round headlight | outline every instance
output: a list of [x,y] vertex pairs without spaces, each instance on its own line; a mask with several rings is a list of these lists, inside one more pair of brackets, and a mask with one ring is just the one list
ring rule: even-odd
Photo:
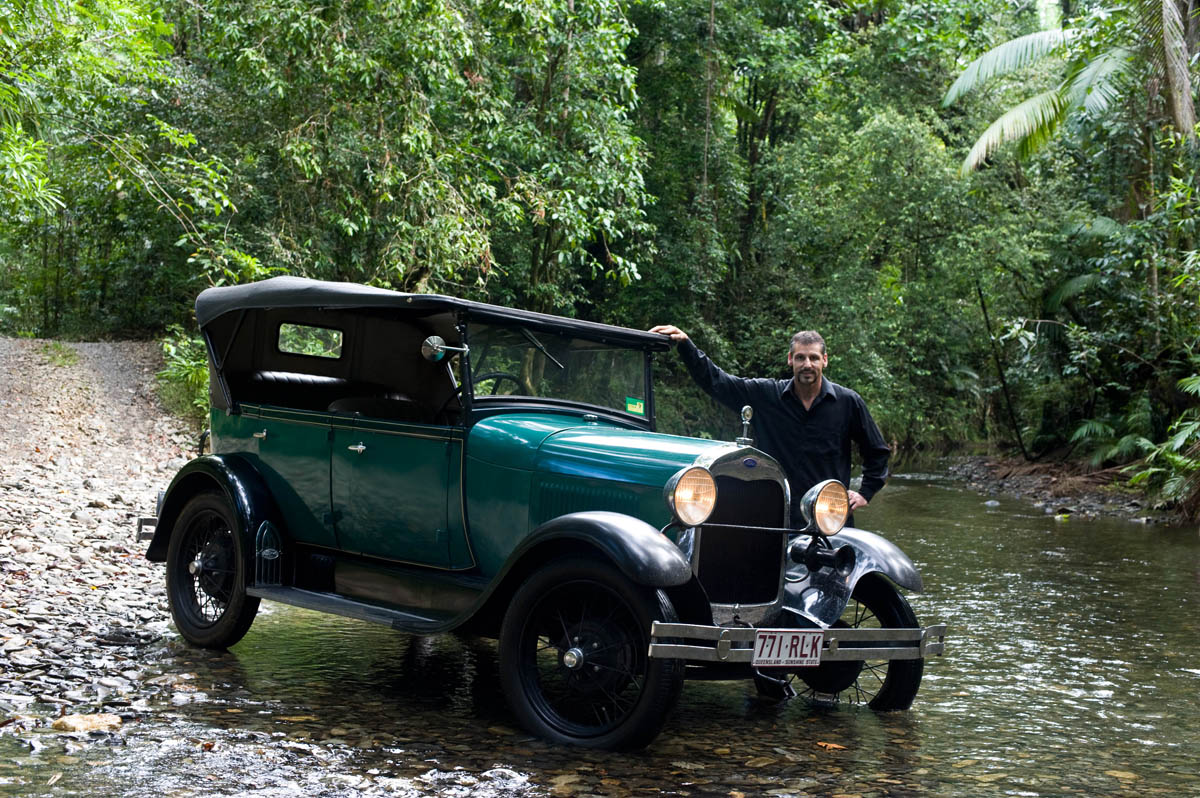
[[801,508],[805,519],[811,527],[815,525],[817,533],[828,536],[836,534],[843,528],[849,514],[849,500],[846,488],[839,481],[830,479],[822,482],[809,489],[802,501]]
[[668,483],[665,490],[667,502],[674,516],[686,526],[697,526],[704,523],[712,513],[716,502],[716,487],[714,479],[707,469],[700,467],[690,467],[676,474]]

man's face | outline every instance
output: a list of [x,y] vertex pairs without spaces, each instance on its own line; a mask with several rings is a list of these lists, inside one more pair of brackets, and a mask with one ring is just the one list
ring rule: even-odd
[[827,359],[819,344],[795,344],[789,353],[788,362],[792,369],[795,381],[799,385],[819,385],[824,368],[827,364]]

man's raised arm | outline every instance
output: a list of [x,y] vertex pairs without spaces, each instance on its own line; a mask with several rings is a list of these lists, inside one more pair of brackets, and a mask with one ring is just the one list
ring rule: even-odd
[[718,401],[736,411],[751,400],[746,379],[728,374],[713,363],[710,358],[693,343],[687,334],[674,325],[657,325],[648,332],[664,335],[671,338],[676,345],[682,361],[693,379],[701,389]]

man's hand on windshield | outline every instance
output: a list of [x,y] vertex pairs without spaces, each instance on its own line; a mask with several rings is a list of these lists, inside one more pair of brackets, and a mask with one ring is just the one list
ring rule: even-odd
[[849,508],[849,512],[852,513],[857,509],[869,505],[869,501],[859,493],[853,490],[848,490]]
[[655,333],[667,336],[671,338],[673,342],[678,343],[689,340],[688,335],[674,325],[657,325],[649,330],[650,333]]

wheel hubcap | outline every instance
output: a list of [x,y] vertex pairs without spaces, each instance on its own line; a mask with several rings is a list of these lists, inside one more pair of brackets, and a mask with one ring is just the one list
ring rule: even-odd
[[563,665],[570,669],[576,669],[581,667],[584,663],[584,652],[580,649],[576,647],[572,647],[563,653],[562,658]]

